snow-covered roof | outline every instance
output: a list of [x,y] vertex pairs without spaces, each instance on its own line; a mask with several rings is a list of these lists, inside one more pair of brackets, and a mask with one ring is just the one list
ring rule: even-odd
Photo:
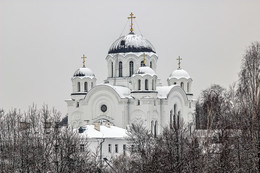
[[155,54],[155,50],[152,44],[146,39],[141,35],[137,35],[132,32],[125,36],[122,36],[115,41],[111,46],[108,52],[108,54],[113,53],[117,53],[134,52],[154,52]]
[[131,92],[129,88],[121,86],[115,86],[108,84],[102,84],[108,86],[112,88],[118,93],[121,98],[125,98],[129,97]]
[[[107,58],[109,56],[115,57],[113,56],[118,56],[127,57],[133,55],[133,54],[137,56],[138,57],[142,56],[143,57],[144,56],[144,52],[124,52],[120,53],[112,53],[108,54]],[[145,55],[149,57],[151,57],[155,55],[155,56],[159,56],[155,53],[153,52],[145,52]]]
[[182,79],[180,78],[190,79],[191,78],[189,74],[187,74],[189,73],[184,70],[180,68],[172,72],[170,76],[168,77],[170,78]]
[[162,99],[167,98],[167,96],[172,88],[176,86],[177,85],[172,85],[170,86],[157,86],[156,90],[158,91],[158,98],[164,98]]
[[81,138],[82,137],[95,138],[123,138],[127,137],[126,129],[120,128],[121,127],[112,126],[112,125],[109,127],[102,125],[100,125],[100,131],[96,130],[94,127],[94,125],[87,125],[83,128],[86,130],[82,133],[80,133]]
[[83,76],[90,77],[95,77],[95,75],[91,69],[84,67],[77,69],[74,74],[73,77],[85,77]]
[[135,74],[139,74],[143,75],[147,74],[152,75],[150,76],[156,75],[155,71],[149,67],[147,66],[142,66],[144,67],[139,67],[139,68],[136,72]]

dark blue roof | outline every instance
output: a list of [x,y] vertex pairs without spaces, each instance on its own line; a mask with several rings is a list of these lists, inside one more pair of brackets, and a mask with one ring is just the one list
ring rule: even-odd
[[151,52],[156,53],[154,48],[152,44],[146,39],[142,36],[140,35],[136,35],[132,32],[125,36],[123,36],[121,37],[114,42],[111,46],[108,52],[108,54],[113,53],[118,53],[135,52]]

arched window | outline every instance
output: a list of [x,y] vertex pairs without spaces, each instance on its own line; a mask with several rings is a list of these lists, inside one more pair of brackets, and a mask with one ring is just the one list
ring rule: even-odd
[[92,81],[91,83],[91,88],[93,88],[93,84],[94,85]]
[[152,68],[152,61],[150,61],[150,68]]
[[113,77],[113,62],[111,62],[111,77]]
[[77,83],[78,92],[80,92],[80,82]]
[[154,86],[154,80],[152,80],[152,89],[153,91],[155,87]]
[[154,125],[154,121],[151,121],[151,133],[153,134]]
[[139,78],[138,83],[138,90],[141,90],[141,80]]
[[122,73],[123,67],[122,66],[122,62],[120,60],[119,65],[119,77],[122,77]]
[[141,61],[141,65],[140,63],[141,67],[145,66],[144,61]]
[[86,82],[84,82],[84,91],[87,92],[88,90],[88,83]]
[[129,76],[131,77],[133,75],[134,69],[134,65],[133,61],[130,61],[129,64]]
[[190,92],[190,87],[188,82],[187,85],[187,92]]
[[145,79],[145,90],[148,90],[148,79]]
[[181,88],[184,89],[184,84],[185,83],[181,82]]
[[154,130],[154,135],[155,139],[157,136],[157,129],[158,123],[159,122],[155,121]]

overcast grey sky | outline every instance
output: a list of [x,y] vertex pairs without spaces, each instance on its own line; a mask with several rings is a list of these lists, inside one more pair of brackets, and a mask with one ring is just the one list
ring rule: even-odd
[[[166,80],[170,73],[177,68],[177,59],[179,55],[183,58],[182,67],[187,71],[193,79],[193,90],[196,97],[204,89],[215,83],[227,87],[238,79],[238,74],[240,70],[241,59],[247,47],[254,41],[260,41],[260,0],[221,0],[217,1],[213,0],[134,0],[91,0],[0,0],[0,107],[5,109],[18,108],[25,110],[34,102],[40,107],[44,103],[55,107],[64,114],[68,111],[64,100],[70,97],[71,89],[71,78],[75,70],[83,65],[80,57],[84,54],[88,57],[86,66],[93,70],[98,80],[97,83],[102,83],[107,76],[107,68],[105,58],[110,45],[119,37],[127,21],[129,14],[133,12],[140,30],[134,24],[134,29],[138,34],[141,32],[154,46],[159,57],[157,73],[163,84],[166,84]],[[123,33],[128,34],[129,25]]]

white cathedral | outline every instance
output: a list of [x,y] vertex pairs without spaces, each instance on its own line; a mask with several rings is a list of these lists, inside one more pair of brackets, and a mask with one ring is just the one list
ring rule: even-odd
[[106,79],[103,84],[96,85],[96,79],[95,75],[91,69],[85,66],[85,58],[83,55],[83,67],[76,70],[72,78],[72,86],[73,90],[71,94],[71,98],[66,101],[68,109],[68,124],[73,127],[77,128],[88,125],[109,123],[111,125],[126,129],[129,124],[136,123],[141,123],[149,130],[156,135],[162,132],[163,127],[172,126],[175,122],[178,126],[181,124],[191,128],[193,120],[194,104],[192,90],[192,79],[188,73],[180,67],[180,56],[179,59],[178,68],[171,73],[167,79],[168,86],[162,86],[156,72],[157,66],[158,56],[152,44],[145,38],[141,35],[138,35],[133,32],[132,23],[133,16],[131,12],[131,26],[130,33],[117,39],[111,46],[106,57],[108,71]]

